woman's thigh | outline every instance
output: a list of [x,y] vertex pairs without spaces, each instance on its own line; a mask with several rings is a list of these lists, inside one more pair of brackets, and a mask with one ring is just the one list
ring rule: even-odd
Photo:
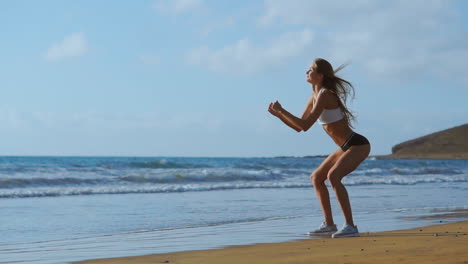
[[331,169],[344,153],[341,149],[338,149],[338,150],[328,156],[314,171],[311,176],[312,181],[325,181],[327,178],[328,173],[330,169]]
[[346,152],[344,152],[328,171],[328,178],[330,181],[337,180],[341,181],[341,179],[356,169],[368,156],[370,152],[370,145],[358,145],[350,147]]

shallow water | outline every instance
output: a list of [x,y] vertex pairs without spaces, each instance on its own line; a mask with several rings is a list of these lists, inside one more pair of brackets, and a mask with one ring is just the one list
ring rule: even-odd
[[[319,225],[322,220],[321,211],[309,182],[310,171],[321,162],[323,158],[77,158],[40,157],[14,158],[2,157],[0,165],[0,263],[64,263],[77,260],[214,248],[232,245],[275,242],[309,238],[306,233]],[[468,208],[468,161],[396,160],[367,160],[359,169],[345,178],[353,209],[355,221],[361,232],[381,231],[415,227],[440,223],[440,219],[421,219],[420,216],[437,214],[459,208]],[[341,225],[344,219],[332,193],[332,205],[336,224]],[[442,219],[442,223],[464,219],[463,217]]]

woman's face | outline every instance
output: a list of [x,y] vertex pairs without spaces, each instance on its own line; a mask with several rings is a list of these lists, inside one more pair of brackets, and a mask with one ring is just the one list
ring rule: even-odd
[[307,71],[306,74],[306,78],[307,82],[311,83],[313,85],[318,84],[322,81],[323,77],[323,75],[315,71],[317,70],[313,69],[315,68],[315,65],[313,63]]

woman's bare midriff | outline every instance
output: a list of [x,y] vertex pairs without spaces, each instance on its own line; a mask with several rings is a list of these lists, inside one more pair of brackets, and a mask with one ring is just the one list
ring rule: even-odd
[[336,122],[322,125],[326,133],[332,138],[335,143],[339,146],[343,145],[352,133],[353,132],[349,126],[348,125],[345,119],[343,119]]

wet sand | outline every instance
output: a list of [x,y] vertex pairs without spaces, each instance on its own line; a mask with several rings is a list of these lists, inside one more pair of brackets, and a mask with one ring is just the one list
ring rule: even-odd
[[370,233],[361,233],[361,237],[334,239],[329,238],[309,239],[280,243],[248,245],[244,246],[236,246],[219,249],[196,251],[191,251],[143,256],[84,261],[76,263],[85,264],[117,264],[122,263],[131,264],[164,263],[216,264],[220,263],[227,264],[249,263],[254,264],[295,263],[338,263],[342,264],[361,263],[445,263],[453,263],[468,264],[468,221],[438,225],[413,229],[386,232]]

